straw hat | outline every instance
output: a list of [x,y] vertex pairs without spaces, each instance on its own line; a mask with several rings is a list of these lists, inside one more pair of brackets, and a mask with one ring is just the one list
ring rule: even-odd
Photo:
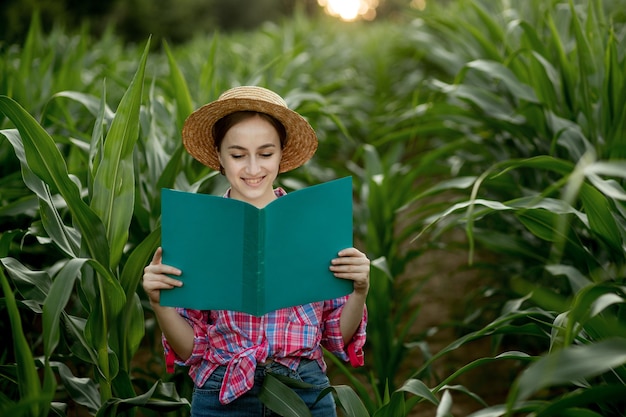
[[243,86],[233,88],[221,94],[217,100],[207,104],[194,111],[185,121],[182,132],[183,143],[189,154],[204,165],[216,170],[221,169],[213,133],[213,127],[216,122],[229,114],[239,111],[254,111],[268,114],[282,123],[286,131],[286,138],[282,154],[279,172],[285,172],[301,166],[311,158],[317,149],[318,143],[314,130],[306,120],[296,112],[288,108],[286,103],[279,95],[265,88],[254,86]]

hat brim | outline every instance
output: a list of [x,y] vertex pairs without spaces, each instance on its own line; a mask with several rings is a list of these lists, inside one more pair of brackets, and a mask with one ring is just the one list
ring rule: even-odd
[[246,98],[233,98],[214,101],[203,106],[193,112],[185,121],[182,132],[183,143],[190,155],[203,164],[215,170],[220,170],[220,163],[213,133],[213,126],[220,119],[232,113],[239,111],[254,111],[267,114],[277,119],[285,127],[286,139],[282,153],[279,172],[284,172],[292,170],[302,165],[310,159],[317,150],[318,142],[315,132],[308,122],[298,113],[282,106],[265,101]]

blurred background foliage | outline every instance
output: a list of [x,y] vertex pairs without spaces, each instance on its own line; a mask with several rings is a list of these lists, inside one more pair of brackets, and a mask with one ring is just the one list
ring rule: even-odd
[[[0,14],[3,23],[0,27],[0,40],[6,44],[20,41],[26,35],[34,10],[40,14],[44,31],[49,31],[54,25],[60,25],[70,33],[84,25],[88,26],[91,34],[98,36],[113,27],[117,35],[128,41],[144,41],[149,34],[158,42],[163,38],[172,43],[184,42],[195,35],[217,31],[250,30],[265,22],[277,22],[292,15],[296,9],[309,16],[319,15],[322,11],[316,0],[154,0],[4,0],[0,4]],[[403,12],[407,6],[407,0],[386,0],[381,2],[377,8],[378,18],[387,18]]]

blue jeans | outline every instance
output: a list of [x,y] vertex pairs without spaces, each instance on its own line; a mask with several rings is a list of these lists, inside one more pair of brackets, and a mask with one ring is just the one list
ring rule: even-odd
[[262,417],[277,416],[277,414],[265,407],[258,397],[266,373],[280,374],[315,386],[314,388],[304,389],[293,389],[307,405],[314,417],[336,417],[336,408],[332,394],[328,394],[312,407],[321,391],[330,386],[329,380],[316,361],[303,359],[296,372],[278,363],[271,363],[265,366],[258,366],[255,373],[255,382],[252,389],[229,404],[224,405],[219,402],[219,393],[225,370],[224,366],[218,367],[202,387],[194,387],[191,410],[191,417]]

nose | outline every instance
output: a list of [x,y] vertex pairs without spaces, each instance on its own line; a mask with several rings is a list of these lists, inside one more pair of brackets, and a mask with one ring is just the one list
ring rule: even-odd
[[246,167],[248,174],[253,175],[257,174],[260,170],[260,162],[256,156],[251,156],[248,160],[248,165],[247,163]]

